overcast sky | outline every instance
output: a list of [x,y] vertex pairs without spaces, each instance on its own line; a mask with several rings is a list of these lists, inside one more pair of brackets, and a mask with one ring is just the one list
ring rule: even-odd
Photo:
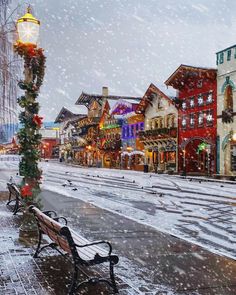
[[142,96],[151,82],[166,91],[164,82],[181,63],[200,66],[215,67],[215,52],[235,44],[236,40],[236,0],[230,0],[118,0],[31,0],[35,16],[41,21],[40,44],[45,49],[47,58],[47,66],[45,79],[39,99],[42,106],[40,111],[46,121],[54,120],[63,105],[69,107],[74,104],[82,91],[101,94],[102,86],[109,86],[109,94]]

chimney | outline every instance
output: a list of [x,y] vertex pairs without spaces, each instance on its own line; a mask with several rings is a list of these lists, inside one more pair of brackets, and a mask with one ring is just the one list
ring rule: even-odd
[[102,87],[102,96],[108,96],[109,95],[108,92],[108,87]]

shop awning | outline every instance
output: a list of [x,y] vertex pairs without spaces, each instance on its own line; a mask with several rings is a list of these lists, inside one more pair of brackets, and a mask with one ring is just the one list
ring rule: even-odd
[[121,153],[122,158],[123,157],[126,156],[126,155],[130,157],[131,156],[135,155],[139,155],[143,156],[146,154],[144,152],[140,151],[135,151],[129,152],[125,151]]

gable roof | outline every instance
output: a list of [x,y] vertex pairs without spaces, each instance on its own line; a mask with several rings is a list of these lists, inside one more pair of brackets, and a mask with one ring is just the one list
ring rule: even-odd
[[152,103],[152,99],[151,96],[153,93],[158,95],[164,98],[170,102],[170,103],[174,105],[174,103],[172,99],[170,98],[165,94],[157,87],[152,83],[151,83],[145,93],[142,99],[139,103],[137,107],[136,112],[138,114],[144,114],[146,109],[148,106],[148,105]]
[[106,96],[95,94],[89,94],[84,92],[83,91],[77,100],[75,104],[78,105],[83,105],[87,107],[88,108],[91,103],[96,100],[102,107],[102,101],[106,99],[109,100],[116,100],[116,101],[120,99],[131,100],[139,100],[140,102],[141,98],[139,97],[122,96],[110,95]]
[[70,119],[83,117],[86,115],[82,114],[75,114],[67,108],[66,107],[62,107],[62,108],[56,118],[54,122],[55,123],[60,123],[66,120],[69,120]]
[[139,104],[140,100],[130,99],[131,100],[123,99],[124,98],[117,100],[115,104],[111,108],[111,113],[114,113],[117,109],[117,107],[118,109],[120,105],[121,106],[125,107],[131,111],[134,111],[135,110],[137,105]]
[[193,66],[181,64],[171,75],[164,83],[168,86],[171,86],[176,89],[180,89],[184,87],[184,82],[189,79],[193,77],[199,76],[201,79],[201,77],[205,77],[214,80],[216,77],[217,69],[214,68],[200,67]]

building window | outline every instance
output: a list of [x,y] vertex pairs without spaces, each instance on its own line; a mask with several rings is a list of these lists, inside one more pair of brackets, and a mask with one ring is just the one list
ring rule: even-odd
[[233,110],[233,89],[231,85],[227,85],[225,89],[224,96],[224,108],[225,110],[229,109]]
[[222,64],[223,64],[224,60],[224,53],[222,52],[221,51],[220,56],[219,63]]
[[207,94],[206,103],[209,104],[213,102],[213,94],[214,93],[210,92],[208,93]]
[[127,126],[126,132],[127,130],[126,134],[126,138],[127,137],[131,136],[128,134],[130,133],[129,130],[129,126]]
[[187,105],[186,101],[183,101],[182,104],[182,109],[185,110],[186,110],[187,106]]
[[235,49],[234,57],[236,60],[236,47]]
[[185,129],[186,129],[187,121],[186,117],[183,117],[182,120],[182,128]]
[[125,138],[125,127],[123,127],[122,130],[122,137]]
[[131,137],[135,136],[134,135],[134,125],[131,125]]
[[203,95],[201,94],[199,95],[198,96],[198,106],[202,106],[204,102],[203,97]]
[[163,120],[163,118],[162,117],[158,117],[158,118],[153,119],[153,125],[156,126],[152,129],[156,129],[163,128],[164,127]]
[[236,145],[231,145],[231,171],[236,171]]
[[191,97],[190,100],[190,108],[194,108],[195,104],[194,97]]
[[166,123],[166,127],[169,128],[175,127],[175,115],[173,114],[169,114],[168,116],[167,114]]
[[213,124],[213,111],[212,110],[208,110],[206,113],[206,122],[208,126],[214,125]]
[[216,63],[218,66],[219,62],[219,54],[217,52],[217,58]]
[[203,79],[201,79],[197,81],[197,88],[202,88],[203,84]]
[[194,128],[195,124],[195,118],[194,114],[190,114],[190,127],[193,128]]
[[199,127],[203,126],[204,122],[204,116],[203,112],[199,112],[201,113],[198,113],[198,125]]
[[143,121],[140,125],[140,129],[141,131],[144,130],[144,125]]
[[231,50],[228,50],[227,53],[227,61],[230,61],[231,59]]

